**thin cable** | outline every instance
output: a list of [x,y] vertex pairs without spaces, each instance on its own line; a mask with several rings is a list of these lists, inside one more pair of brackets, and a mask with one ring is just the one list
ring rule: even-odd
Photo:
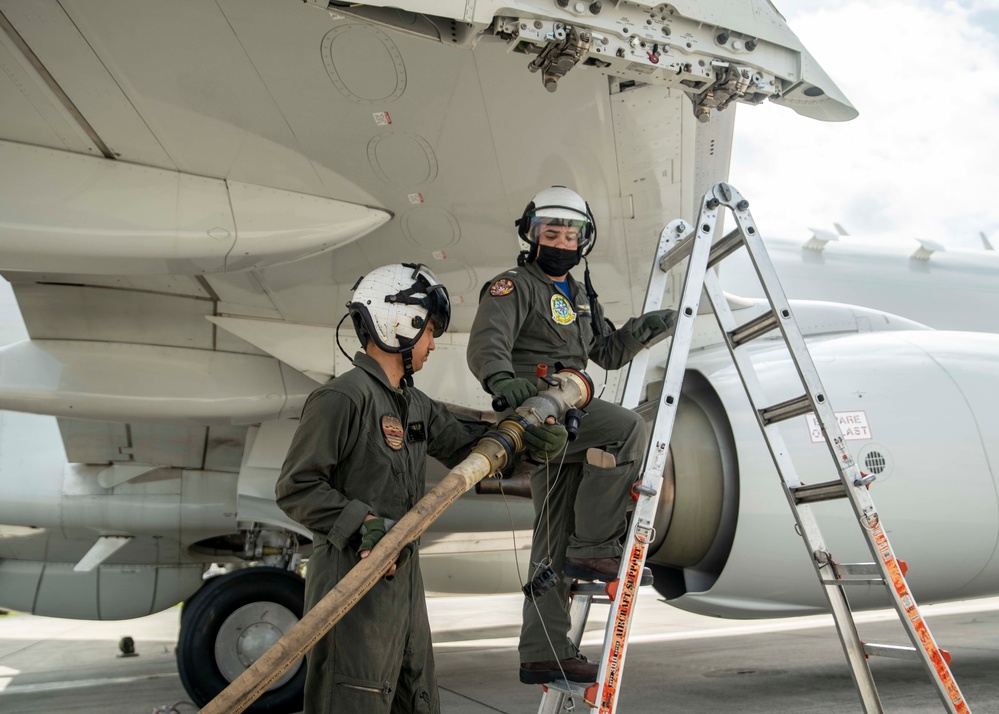
[[[546,553],[548,561],[552,562],[551,553],[550,513],[550,508],[546,508],[545,511],[546,535]],[[551,493],[551,487],[549,483],[550,477],[550,466],[549,457],[546,451],[545,459],[546,493]]]
[[[544,512],[548,538],[546,547],[548,565],[552,565],[550,533],[550,510],[549,499],[560,478],[567,449],[563,447],[554,482],[549,483],[550,471],[550,464],[548,454],[545,454],[546,482],[546,493],[542,508]],[[547,626],[536,600],[531,600],[540,621],[553,658],[558,667],[563,680],[569,682],[562,665],[561,661],[552,641]],[[535,564],[537,569],[532,576],[532,580],[543,567],[543,563]],[[570,702],[574,708],[575,702],[572,694],[568,693]],[[535,529],[534,536],[536,538],[541,522]]]
[[503,485],[503,481],[501,477],[499,485],[504,505],[507,511],[510,522],[513,545],[513,550],[515,566],[520,584],[523,590],[525,583],[519,565],[519,559],[517,556],[516,529],[514,521]]
[[343,322],[346,320],[350,313],[349,312],[342,317],[335,330],[335,337],[337,346],[341,353],[346,357],[349,362],[353,365],[354,363],[353,359],[348,355],[342,346],[340,342],[339,335],[339,330]]
[[[552,564],[550,549],[550,512],[549,499],[561,476],[567,449],[563,447],[554,481],[549,484],[550,472],[550,462],[547,454],[545,454],[546,482],[546,493],[542,505],[542,509],[548,529],[547,554],[547,564],[543,563],[531,564],[534,569],[530,574],[532,580],[547,566]],[[532,599],[532,603],[540,621],[551,652],[562,676],[563,680],[569,682],[548,631],[547,625],[541,613],[536,600]],[[519,566],[519,560],[516,556],[516,545],[515,526],[512,515],[501,480],[499,485],[510,520],[514,551],[516,572],[522,588],[526,585]],[[533,530],[532,538],[537,538],[541,523],[539,518],[539,523]],[[573,693],[567,693],[571,707],[575,708],[575,701]]]

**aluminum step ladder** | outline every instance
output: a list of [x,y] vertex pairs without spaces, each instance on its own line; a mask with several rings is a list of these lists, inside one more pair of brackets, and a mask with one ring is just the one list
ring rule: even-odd
[[[851,456],[817,372],[751,214],[748,202],[730,185],[721,182],[705,193],[696,225],[674,220],[663,231],[645,310],[657,308],[666,272],[685,259],[689,259],[660,402],[635,512],[622,559],[619,588],[608,593],[612,601],[596,685],[561,689],[564,683],[549,686],[538,712],[553,714],[569,707],[579,693],[593,712],[615,712],[635,595],[632,585],[645,560],[666,455],[702,288],[710,303],[780,477],[783,489],[829,605],[848,664],[866,714],[884,712],[867,659],[875,655],[920,661],[948,713],[971,712],[949,668],[947,654],[937,646],[905,581],[903,564],[895,557],[868,489],[874,477],[863,474]],[[883,584],[911,646],[869,644],[861,641],[845,589],[851,584]],[[813,413],[831,455],[837,478],[806,485],[796,472],[778,427],[783,421]],[[802,395],[773,405],[765,399],[746,346],[777,329],[800,379]],[[746,248],[771,310],[738,325],[712,268],[741,247]],[[865,563],[839,563],[832,557],[819,528],[813,504],[842,498],[848,499],[873,560]],[[579,645],[594,587],[588,584],[573,598],[571,638]],[[625,392],[625,403],[634,407],[646,367],[633,365]],[[714,235],[721,207],[732,211],[737,227],[715,242]]]

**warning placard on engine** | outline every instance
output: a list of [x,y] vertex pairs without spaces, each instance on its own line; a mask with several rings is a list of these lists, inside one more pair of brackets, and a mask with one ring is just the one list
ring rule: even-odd
[[[857,440],[872,439],[872,434],[865,410],[855,411],[835,412],[839,428],[846,440]],[[805,416],[811,442],[818,443],[824,440],[818,419],[813,413]]]

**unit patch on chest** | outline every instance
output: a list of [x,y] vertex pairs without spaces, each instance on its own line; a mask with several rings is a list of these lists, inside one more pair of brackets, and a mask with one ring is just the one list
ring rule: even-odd
[[560,294],[554,294],[551,299],[552,318],[559,324],[564,325],[570,324],[576,320],[576,314],[567,298]]
[[399,418],[391,414],[386,414],[381,417],[381,427],[386,442],[389,447],[394,450],[401,450],[403,446],[404,432],[402,424]]
[[514,290],[514,284],[510,279],[504,278],[496,280],[490,288],[490,295],[495,296],[504,296],[513,292]]

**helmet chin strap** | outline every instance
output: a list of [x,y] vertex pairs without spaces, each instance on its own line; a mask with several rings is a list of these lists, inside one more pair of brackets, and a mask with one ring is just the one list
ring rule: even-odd
[[400,353],[403,361],[404,373],[402,380],[409,387],[414,387],[413,374],[414,374],[413,365],[412,345],[408,347],[403,349]]
[[426,325],[422,328],[414,338],[404,338],[397,335],[396,338],[400,348],[398,352],[402,359],[404,373],[401,379],[401,383],[405,383],[409,387],[414,387],[414,382],[413,377],[414,373],[413,358],[413,350],[423,335]]
[[583,260],[585,265],[584,274],[584,286],[590,307],[592,328],[595,335],[603,335],[605,327],[602,311],[597,300],[598,296],[593,286],[590,275],[588,260],[584,255]]

